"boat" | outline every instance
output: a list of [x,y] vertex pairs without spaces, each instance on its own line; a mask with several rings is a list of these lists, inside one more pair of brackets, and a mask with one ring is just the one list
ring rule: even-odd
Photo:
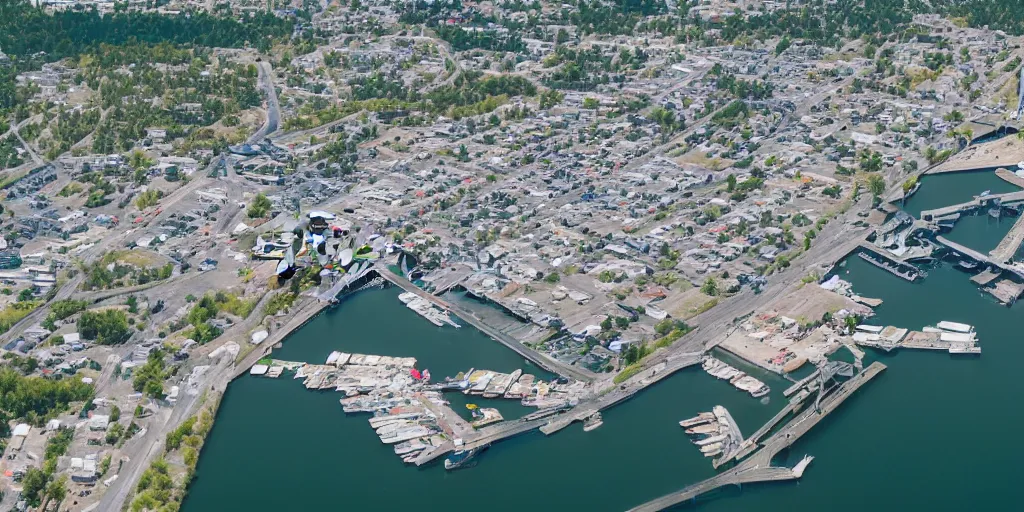
[[977,197],[981,198],[989,196],[991,192],[991,190],[986,190],[982,192]]
[[1023,160],[1017,164],[1018,169],[1022,171],[1024,171],[1024,160]]
[[702,454],[706,457],[715,457],[721,454],[723,450],[719,449],[717,449],[712,451],[704,453]]
[[750,393],[752,397],[757,398],[763,397],[769,393],[771,389],[767,385],[763,385],[763,386],[751,392]]
[[593,430],[599,427],[603,424],[603,420],[600,413],[596,413],[585,419],[583,428],[584,432],[588,432]]
[[398,456],[405,456],[423,451],[428,446],[419,439],[414,439],[406,442],[400,442],[394,445],[394,454]]
[[956,322],[946,321],[941,321],[934,326],[942,330],[950,332],[965,333],[969,333],[974,331],[974,327],[970,325]]
[[680,421],[679,425],[684,428],[688,428],[707,423],[713,421],[715,418],[714,414],[709,412],[704,412],[695,417]]
[[719,424],[715,423],[711,423],[709,424],[700,425],[687,429],[686,432],[687,434],[696,435],[709,434],[718,432],[720,428]]
[[416,426],[407,428],[400,429],[389,435],[381,437],[381,441],[386,444],[396,444],[402,442],[407,441],[421,437],[425,437],[435,433],[426,427],[422,426]]
[[716,435],[704,439],[693,441],[694,444],[698,446],[703,446],[715,443],[719,443],[727,439],[727,435]]
[[977,268],[979,264],[976,262],[969,260],[960,260],[957,264],[958,267],[967,270],[973,270]]
[[458,469],[466,466],[470,461],[479,451],[478,449],[458,449],[451,454],[445,459],[444,466],[446,470]]
[[721,442],[717,442],[703,446],[700,449],[701,452],[705,454],[712,452],[716,450],[721,450],[722,446],[723,446]]

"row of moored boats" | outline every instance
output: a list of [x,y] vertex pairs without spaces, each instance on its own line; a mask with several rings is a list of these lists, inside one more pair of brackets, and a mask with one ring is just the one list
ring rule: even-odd
[[708,357],[703,361],[702,366],[707,373],[721,380],[727,380],[736,388],[749,393],[753,397],[758,398],[767,395],[770,391],[770,387],[757,379],[723,362],[712,357]]

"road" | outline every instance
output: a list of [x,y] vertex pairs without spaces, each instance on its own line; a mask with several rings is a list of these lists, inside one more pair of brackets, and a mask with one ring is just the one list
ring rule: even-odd
[[259,142],[271,134],[278,130],[280,123],[280,111],[276,89],[273,83],[273,71],[271,66],[267,61],[262,61],[257,63],[259,75],[258,80],[261,88],[263,88],[266,96],[267,110],[267,118],[261,128],[247,139],[247,143],[251,144]]

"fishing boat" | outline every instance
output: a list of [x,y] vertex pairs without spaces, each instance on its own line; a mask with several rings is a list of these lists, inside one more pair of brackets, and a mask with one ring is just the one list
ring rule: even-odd
[[603,424],[603,420],[601,415],[599,412],[594,414],[587,418],[584,422],[583,430],[587,432],[591,431],[599,427]]
[[755,398],[759,398],[765,396],[770,392],[770,388],[766,385],[762,385],[761,387],[755,390],[750,392],[751,396]]

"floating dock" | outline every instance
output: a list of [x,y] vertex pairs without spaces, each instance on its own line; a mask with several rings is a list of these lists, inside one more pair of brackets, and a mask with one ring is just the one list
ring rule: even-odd
[[921,272],[915,266],[897,261],[875,253],[870,254],[864,250],[857,253],[860,258],[907,281],[913,282],[921,276]]

